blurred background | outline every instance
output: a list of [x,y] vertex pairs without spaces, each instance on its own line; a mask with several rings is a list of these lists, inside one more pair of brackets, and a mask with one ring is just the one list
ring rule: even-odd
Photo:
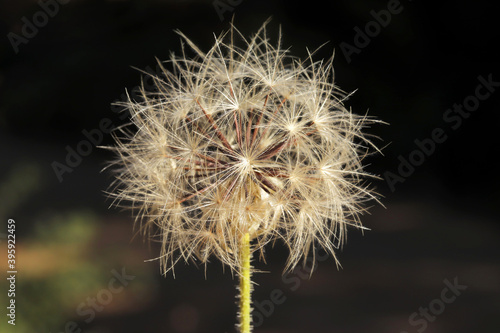
[[7,220],[16,220],[16,326],[8,325],[6,314],[8,284],[5,277],[0,280],[0,332],[58,333],[167,332],[175,333],[236,332],[236,280],[215,261],[206,268],[178,264],[174,275],[161,276],[156,256],[160,253],[157,244],[148,244],[134,234],[132,213],[109,207],[110,201],[103,192],[113,180],[109,173],[100,171],[113,156],[95,146],[112,144],[112,137],[101,128],[115,127],[127,121],[110,104],[123,99],[125,88],[132,93],[142,80],[139,69],[154,73],[157,59],[167,59],[171,51],[180,53],[180,37],[173,31],[178,28],[206,51],[220,32],[228,28],[233,15],[236,26],[248,36],[271,16],[270,31],[283,30],[283,44],[299,57],[327,42],[315,59],[328,58],[335,49],[336,82],[345,92],[357,91],[346,103],[355,113],[368,113],[390,124],[374,126],[369,132],[382,138],[383,154],[369,157],[367,170],[382,177],[376,184],[385,207],[375,205],[362,220],[371,231],[351,230],[347,243],[338,255],[342,268],[338,270],[333,259],[321,260],[311,278],[302,268],[282,277],[287,251],[279,244],[267,251],[267,263],[256,262],[255,267],[268,272],[255,275],[255,333],[313,332],[454,333],[499,331],[500,298],[499,221],[497,210],[500,197],[497,165],[500,88],[497,12],[494,3],[480,0],[463,6],[451,1],[428,4],[418,1],[308,1],[304,2],[249,0],[58,0],[0,0],[0,267],[4,277],[7,270]]

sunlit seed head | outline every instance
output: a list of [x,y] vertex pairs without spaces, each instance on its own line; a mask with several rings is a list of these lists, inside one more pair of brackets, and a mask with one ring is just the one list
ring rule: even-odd
[[[362,132],[365,126],[376,121],[365,116],[357,116],[344,107],[345,96],[334,86],[332,61],[300,61],[281,48],[281,37],[276,47],[269,42],[265,24],[256,34],[247,40],[234,28],[226,35],[216,38],[214,46],[205,53],[182,34],[185,42],[194,51],[194,57],[172,56],[168,64],[173,68],[153,77],[157,88],[155,92],[143,91],[143,101],[130,100],[125,104],[131,114],[131,125],[116,132],[117,146],[111,148],[118,154],[115,162],[117,178],[112,195],[116,197],[116,204],[137,208],[142,231],[159,240],[163,246],[160,258],[165,273],[179,261],[197,260],[206,263],[213,256],[237,272],[240,268],[239,244],[243,234],[250,234],[254,251],[262,251],[267,243],[280,238],[291,251],[286,268],[291,269],[315,247],[322,248],[333,255],[343,240],[347,225],[361,226],[358,216],[365,210],[364,203],[376,197],[365,180],[370,175],[364,171],[361,161],[374,147]],[[236,45],[239,38],[243,46]]]

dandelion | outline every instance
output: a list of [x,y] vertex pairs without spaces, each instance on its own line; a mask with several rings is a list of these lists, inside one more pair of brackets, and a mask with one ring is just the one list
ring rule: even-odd
[[[162,74],[153,76],[156,87],[154,92],[142,91],[142,100],[131,100],[123,104],[131,113],[131,123],[116,134],[117,146],[111,148],[117,153],[116,168],[117,178],[112,193],[118,206],[122,202],[138,210],[137,220],[145,234],[158,237],[162,244],[160,259],[163,273],[169,272],[178,261],[198,261],[205,264],[212,258],[217,258],[240,276],[240,332],[250,332],[251,256],[256,253],[263,257],[264,245],[281,239],[290,253],[285,269],[291,270],[316,247],[324,249],[333,256],[344,240],[347,226],[362,227],[358,216],[365,211],[365,202],[376,198],[365,179],[372,176],[365,172],[361,163],[373,146],[361,130],[376,120],[350,113],[343,104],[347,96],[336,87],[333,80],[332,58],[327,61],[313,61],[311,52],[306,62],[293,57],[282,47],[280,36],[275,47],[268,41],[265,23],[251,39],[246,39],[235,27],[215,39],[215,45],[207,52],[203,52],[184,35],[178,32],[196,56],[189,58],[183,45],[181,56],[171,55],[168,71],[161,62]],[[236,46],[235,38],[242,41],[243,47]]]

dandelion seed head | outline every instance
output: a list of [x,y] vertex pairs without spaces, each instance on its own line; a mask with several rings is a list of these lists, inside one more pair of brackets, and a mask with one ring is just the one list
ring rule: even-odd
[[[117,177],[111,192],[116,204],[136,209],[138,222],[145,234],[158,239],[162,245],[160,258],[164,272],[170,271],[178,261],[197,260],[206,264],[210,258],[217,258],[236,272],[241,268],[239,244],[243,234],[250,234],[254,251],[262,251],[267,243],[280,239],[291,250],[286,269],[291,269],[318,246],[334,255],[344,238],[347,225],[361,227],[359,216],[366,210],[365,203],[377,197],[366,180],[372,176],[363,170],[362,160],[375,147],[363,132],[366,126],[377,121],[366,116],[355,115],[344,107],[346,96],[335,86],[331,60],[314,62],[311,55],[305,62],[293,57],[281,47],[281,37],[275,46],[268,40],[265,25],[248,40],[233,27],[228,33],[216,38],[214,46],[205,53],[181,33],[185,43],[195,54],[189,58],[184,49],[181,56],[172,55],[168,63],[160,63],[163,69],[162,74],[152,76],[156,86],[155,92],[142,91],[143,100],[130,100],[125,104],[131,114],[131,123],[116,132],[117,145],[111,148],[118,156],[113,163]],[[244,46],[237,46],[236,39]]]

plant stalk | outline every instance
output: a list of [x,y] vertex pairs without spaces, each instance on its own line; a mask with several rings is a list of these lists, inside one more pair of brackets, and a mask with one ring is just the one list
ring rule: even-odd
[[240,282],[239,289],[240,293],[239,302],[239,321],[240,333],[251,333],[251,293],[252,289],[251,280],[251,266],[250,264],[251,260],[250,237],[249,233],[245,233],[242,238],[241,245],[241,259],[242,265],[240,275]]

